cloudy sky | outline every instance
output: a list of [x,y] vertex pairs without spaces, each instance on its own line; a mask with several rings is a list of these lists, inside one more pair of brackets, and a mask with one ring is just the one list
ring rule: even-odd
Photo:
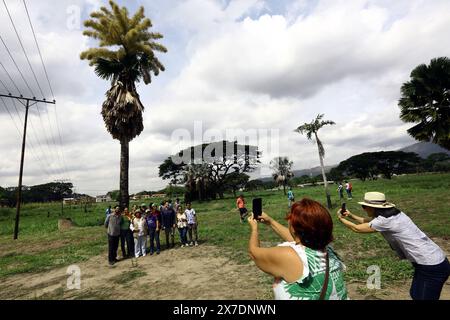
[[[446,0],[291,0],[169,0],[131,1],[119,0],[132,11],[143,5],[154,26],[154,30],[165,34],[162,42],[170,51],[159,56],[168,69],[149,86],[139,85],[138,90],[146,108],[144,118],[145,132],[130,144],[130,191],[157,190],[166,184],[158,178],[158,165],[178,148],[226,134],[227,130],[242,129],[268,130],[279,137],[278,154],[293,159],[296,170],[319,165],[316,146],[292,130],[322,113],[336,122],[336,126],[323,129],[321,136],[327,151],[326,164],[336,164],[353,155],[366,151],[395,150],[415,142],[405,132],[411,126],[400,122],[398,104],[401,84],[409,79],[409,74],[414,67],[435,57],[450,55],[450,1]],[[24,179],[24,184],[31,185],[61,179],[72,179],[77,191],[96,195],[118,188],[120,147],[105,130],[100,111],[108,83],[98,79],[86,62],[78,60],[80,52],[96,43],[83,37],[81,23],[91,11],[107,2],[98,0],[28,1],[27,3],[57,102],[56,107],[39,104],[31,111]],[[0,186],[17,185],[21,141],[20,137],[24,108],[4,98],[11,117],[0,99]],[[21,0],[6,0],[7,4],[38,80],[47,99],[52,99]],[[4,6],[0,3],[0,33],[35,95],[41,95],[15,34]],[[0,42],[0,60],[23,95],[31,95],[3,45]],[[192,141],[178,143],[174,138],[179,129],[192,133]],[[17,90],[0,65],[0,78],[13,95]],[[204,136],[194,134],[196,126]],[[266,152],[265,165],[269,160],[270,152]],[[0,83],[0,94],[6,91]]]

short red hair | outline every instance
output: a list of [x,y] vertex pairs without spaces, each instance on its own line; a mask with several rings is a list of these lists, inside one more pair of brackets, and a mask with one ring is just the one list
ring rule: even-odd
[[328,244],[330,244],[333,240],[333,221],[327,209],[320,203],[310,199],[304,198],[304,199],[293,204],[291,211],[287,218],[294,230],[296,235],[300,238],[303,245],[315,250],[324,250]]

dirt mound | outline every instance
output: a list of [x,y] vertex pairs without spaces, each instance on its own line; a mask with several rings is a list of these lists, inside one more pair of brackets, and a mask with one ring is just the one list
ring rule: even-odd
[[74,227],[74,225],[73,221],[69,218],[65,219],[62,219],[58,220],[58,229],[59,231],[63,231],[68,230]]

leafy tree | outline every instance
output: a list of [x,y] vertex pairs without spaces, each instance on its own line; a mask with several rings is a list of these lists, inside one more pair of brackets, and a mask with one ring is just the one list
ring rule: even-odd
[[[51,183],[33,186],[23,186],[22,191],[22,201],[25,203],[40,203],[60,201],[64,198],[73,197],[73,187],[72,183],[66,183],[54,182]],[[12,206],[16,206],[16,201],[17,187],[11,187],[13,188],[0,189],[0,198],[1,202],[5,205]]]
[[391,179],[393,174],[400,174],[416,172],[420,163],[420,159],[416,153],[407,153],[399,151],[391,151],[389,152],[385,152],[365,153],[354,156],[345,161],[341,162],[337,169],[339,171],[346,176],[354,176],[364,181],[368,179],[376,179],[381,173],[386,179]]
[[427,142],[431,141],[449,150],[450,150],[450,59],[446,57],[439,57],[441,58],[432,59],[429,65],[422,64],[415,68],[411,74],[411,80],[402,85],[401,91],[402,95],[398,105],[401,109],[401,118],[404,122],[417,124],[408,130],[408,133],[417,140]]
[[380,173],[387,179],[391,179],[394,174],[402,174],[407,173],[416,172],[421,161],[419,157],[416,153],[409,153],[392,151],[390,152],[380,152],[375,154],[376,160],[376,165]]
[[216,194],[211,185],[211,170],[209,165],[202,163],[204,164],[191,164],[186,166],[185,173],[185,178],[187,190],[187,194],[186,198],[190,200],[197,199],[201,201],[210,199],[211,198],[216,199]]
[[112,88],[106,93],[106,98],[102,108],[102,115],[107,129],[114,139],[120,141],[121,147],[120,180],[120,202],[123,207],[129,207],[129,187],[128,183],[129,159],[129,142],[142,133],[143,129],[143,115],[144,108],[136,89],[136,83],[142,80],[147,86],[151,81],[151,74],[158,76],[165,68],[155,55],[156,52],[167,52],[167,49],[155,41],[164,38],[161,34],[150,31],[152,24],[151,20],[145,17],[144,8],[140,7],[133,17],[129,17],[129,13],[126,7],[120,7],[113,1],[109,1],[111,9],[102,7],[90,15],[91,19],[87,20],[84,24],[87,29],[82,33],[86,36],[100,41],[98,48],[91,48],[81,53],[80,58],[84,60],[88,60],[91,66],[95,67],[95,72],[100,78],[111,81]]
[[305,134],[308,140],[315,138],[317,144],[320,162],[322,171],[322,175],[325,188],[326,195],[328,208],[331,210],[332,206],[330,194],[328,187],[328,183],[325,171],[324,159],[325,155],[325,150],[322,142],[319,138],[318,134],[319,130],[325,126],[330,125],[335,125],[335,122],[328,120],[323,120],[324,116],[323,114],[319,114],[311,123],[306,123],[296,129],[295,131],[303,135]]
[[249,181],[250,178],[251,177],[244,173],[235,172],[231,172],[233,173],[228,174],[225,179],[224,182],[225,188],[228,189],[232,191],[234,196],[236,197],[237,195],[237,191],[245,187]]
[[[186,149],[171,157],[171,162],[180,164],[180,172],[184,173],[190,201],[196,198],[201,199],[219,196],[222,199],[226,188],[226,182],[227,176],[233,173],[241,174],[253,172],[260,165],[260,153],[257,147],[246,145],[240,145],[236,142],[223,141],[195,146]],[[160,166],[160,176],[167,180],[171,178],[174,173],[174,165]]]
[[184,182],[185,175],[184,170],[185,165],[183,164],[176,164],[172,159],[172,157],[168,157],[159,167],[159,177],[160,177],[164,180],[170,180],[170,184],[175,185],[179,184]]
[[286,186],[288,186],[290,181],[294,176],[293,172],[292,171],[293,162],[291,161],[286,157],[278,157],[272,160],[270,165],[272,170],[274,170],[273,178],[274,180],[279,186],[282,185],[283,187],[284,194],[286,195]]
[[449,155],[445,153],[437,153],[429,155],[422,163],[424,171],[435,172],[445,172],[450,171],[450,155]]

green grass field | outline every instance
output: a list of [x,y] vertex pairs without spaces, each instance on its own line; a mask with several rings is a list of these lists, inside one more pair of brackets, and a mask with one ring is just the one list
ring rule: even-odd
[[[86,214],[83,207],[64,208],[64,214],[60,216],[61,204],[35,204],[24,206],[21,214],[19,241],[12,241],[15,209],[0,209],[0,278],[15,274],[35,272],[56,268],[87,260],[93,256],[106,253],[106,242],[105,231],[102,226],[106,204],[93,205]],[[450,174],[438,174],[434,175],[414,175],[397,177],[392,180],[383,180],[363,182],[354,181],[354,201],[347,201],[348,208],[354,213],[364,215],[357,202],[367,191],[380,191],[386,193],[389,201],[393,202],[413,219],[420,228],[430,236],[448,239],[450,235]],[[334,247],[343,258],[348,268],[346,275],[347,280],[365,281],[367,267],[371,265],[379,265],[383,273],[384,283],[403,280],[411,277],[412,269],[408,262],[399,261],[380,234],[362,235],[355,234],[344,228],[336,219],[336,210],[331,213],[335,222],[334,233],[335,238]],[[250,262],[247,252],[249,230],[246,224],[240,224],[234,197],[229,196],[225,199],[206,203],[194,203],[194,207],[199,215],[199,227],[201,243],[221,247],[231,258],[240,263]],[[282,191],[262,191],[244,193],[249,203],[253,197],[263,197],[264,209],[270,215],[286,224],[287,200]],[[293,190],[297,200],[305,196],[325,203],[323,187],[311,187]],[[281,241],[265,226],[260,226],[261,240],[264,246],[274,246]],[[64,232],[58,231],[57,222],[59,218],[71,218],[77,227]],[[335,186],[331,186],[335,208],[339,207],[338,198]],[[126,282],[130,279],[120,278],[118,282]]]

